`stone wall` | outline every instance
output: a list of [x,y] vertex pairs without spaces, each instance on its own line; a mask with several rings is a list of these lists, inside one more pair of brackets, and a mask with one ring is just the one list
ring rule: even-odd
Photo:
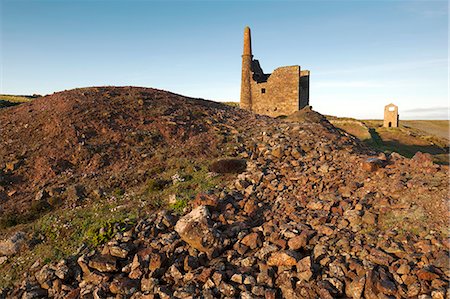
[[255,113],[268,115],[273,117],[283,115],[289,115],[299,110],[300,88],[300,66],[289,66],[277,68],[268,78],[266,82],[258,83],[252,79],[251,86],[252,109]]
[[284,115],[289,115],[309,105],[309,84],[310,72],[306,70],[301,72],[300,66],[293,66],[281,67],[274,70],[272,74],[265,74],[262,69],[258,60],[253,59],[251,43],[251,32],[249,27],[244,28],[244,45],[242,59],[242,75],[241,84],[240,107],[254,112],[260,114],[268,115],[274,117]]
[[309,85],[310,71],[308,70],[301,70],[300,75],[300,101],[299,108],[301,109],[309,105]]

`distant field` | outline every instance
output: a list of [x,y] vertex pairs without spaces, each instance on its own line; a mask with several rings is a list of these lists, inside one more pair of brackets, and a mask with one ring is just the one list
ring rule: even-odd
[[28,102],[34,99],[35,98],[40,97],[38,96],[16,95],[8,95],[0,94],[0,108],[8,107],[17,105],[21,103]]
[[331,123],[337,127],[358,138],[368,145],[383,151],[390,152],[397,152],[407,157],[412,157],[415,153],[419,151],[433,155],[433,158],[436,163],[449,164],[449,128],[450,122],[447,120],[410,120],[400,121],[400,128],[386,128],[382,127],[382,120],[359,120],[347,118],[328,117]]
[[448,120],[404,120],[406,121],[401,121],[401,124],[406,127],[410,127],[418,129],[433,135],[440,136],[438,137],[449,139],[450,131],[450,121]]

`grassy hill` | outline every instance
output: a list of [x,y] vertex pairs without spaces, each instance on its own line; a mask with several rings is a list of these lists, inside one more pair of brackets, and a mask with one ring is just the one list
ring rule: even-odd
[[0,108],[3,108],[17,105],[22,103],[31,101],[35,98],[39,97],[39,95],[31,95],[33,96],[27,95],[12,95],[0,94]]
[[449,164],[449,120],[400,120],[400,128],[384,128],[382,125],[382,120],[360,120],[348,118],[340,118],[327,116],[331,123],[337,127],[358,138],[368,145],[387,152],[397,152],[407,157],[412,157],[418,151],[431,154],[436,163],[445,164]]

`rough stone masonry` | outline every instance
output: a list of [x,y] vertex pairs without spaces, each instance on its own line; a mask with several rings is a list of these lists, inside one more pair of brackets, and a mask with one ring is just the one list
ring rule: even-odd
[[395,128],[399,126],[399,122],[398,107],[395,105],[391,103],[391,104],[385,106],[384,111],[384,119],[383,126],[386,127],[395,127]]
[[257,113],[272,116],[289,115],[301,109],[309,104],[309,84],[310,70],[301,70],[299,65],[280,67],[276,69],[270,74],[265,74],[260,66],[259,61],[253,58],[251,46],[251,36],[250,27],[244,28],[244,45],[242,59],[242,71],[241,88],[240,107]]

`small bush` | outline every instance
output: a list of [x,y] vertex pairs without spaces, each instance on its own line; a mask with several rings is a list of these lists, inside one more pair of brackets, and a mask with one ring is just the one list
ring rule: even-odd
[[153,192],[160,191],[164,190],[166,186],[170,183],[170,181],[161,179],[150,179],[147,184],[147,192]]
[[19,221],[17,212],[11,212],[3,215],[0,219],[0,229],[4,229],[10,227],[12,227],[20,223]]
[[119,197],[123,196],[125,194],[125,190],[122,188],[118,187],[114,189],[113,194],[114,196]]
[[245,171],[247,166],[246,160],[242,159],[222,159],[212,163],[209,167],[210,172],[221,173],[241,173]]
[[188,206],[189,200],[190,199],[184,198],[180,199],[177,199],[177,201],[169,207],[174,211],[174,212],[181,215],[184,211],[187,206]]
[[125,231],[131,227],[134,221],[127,219],[119,221],[108,221],[103,223],[100,228],[93,228],[89,230],[87,234],[89,239],[88,240],[93,246],[97,246],[105,243],[113,238],[116,233]]

